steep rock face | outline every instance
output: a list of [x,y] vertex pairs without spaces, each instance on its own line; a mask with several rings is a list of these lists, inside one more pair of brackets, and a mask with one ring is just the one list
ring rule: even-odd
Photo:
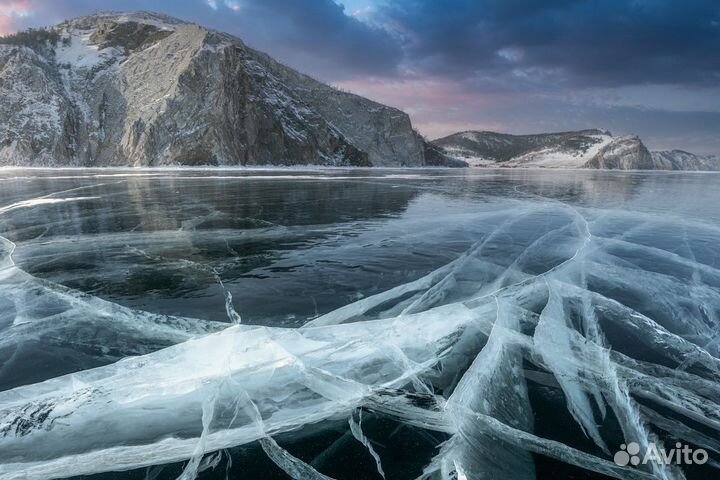
[[284,66],[265,54],[250,49],[255,60],[264,70],[271,72],[284,84],[293,86],[305,103],[343,133],[351,143],[367,153],[372,164],[376,166],[409,166],[432,165],[424,159],[425,141],[413,131],[409,116],[400,110],[377,103],[363,97],[332,88],[296,71]]
[[654,151],[650,153],[656,163],[662,162],[670,165],[673,170],[713,171],[720,171],[720,157],[716,156],[703,156],[680,150],[666,150],[664,151]]
[[74,140],[77,134],[77,124],[73,110],[64,93],[64,87],[60,78],[54,71],[52,66],[43,56],[28,48],[8,45],[0,45],[0,101],[2,105],[0,112],[0,164],[14,163],[14,152],[20,152],[35,156],[42,163],[52,163],[54,158],[71,158],[75,153],[76,145]]
[[633,169],[662,170],[666,170],[671,169],[668,163],[662,162],[654,162],[653,158],[648,150],[639,138],[635,136],[627,136],[623,137],[619,137],[609,144],[605,146],[589,161],[584,166],[588,168],[614,169],[629,170]]
[[240,39],[161,15],[138,12],[134,14],[100,14],[69,21],[54,28],[60,37],[56,44],[45,42],[38,45],[0,45],[0,164],[27,165],[116,165],[221,164],[225,165],[308,164],[351,166],[426,166],[425,143],[413,130],[407,115],[400,111],[332,88],[299,73],[244,45]]

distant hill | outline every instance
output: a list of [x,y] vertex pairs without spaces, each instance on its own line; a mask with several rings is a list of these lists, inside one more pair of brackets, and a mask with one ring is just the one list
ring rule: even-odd
[[650,152],[638,136],[625,136],[615,137],[607,130],[594,129],[568,132],[526,135],[514,135],[484,131],[467,131],[457,133],[432,141],[450,157],[467,162],[470,166],[489,167],[568,168],[624,169],[659,170],[720,170],[720,160],[716,157],[702,157],[676,150],[664,152]]
[[651,152],[656,162],[664,162],[672,166],[672,170],[686,170],[709,171],[720,171],[720,156],[702,156],[680,150],[665,150],[663,151],[655,151]]

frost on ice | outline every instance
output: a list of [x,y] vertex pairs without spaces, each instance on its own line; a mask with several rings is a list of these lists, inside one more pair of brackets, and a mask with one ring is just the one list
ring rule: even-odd
[[[389,418],[413,428],[440,433],[444,439],[419,474],[426,479],[536,478],[536,458],[543,457],[618,479],[684,479],[683,467],[653,463],[632,468],[615,465],[612,454],[621,443],[636,442],[643,447],[681,441],[709,451],[713,467],[720,453],[720,329],[720,266],[717,261],[720,230],[709,225],[609,210],[575,209],[559,203],[525,204],[518,202],[476,215],[471,221],[491,225],[461,257],[423,277],[345,306],[306,323],[301,329],[242,325],[229,297],[228,316],[236,321],[228,324],[138,312],[31,277],[12,263],[13,243],[2,240],[2,281],[0,396],[0,477],[7,479],[47,479],[137,468],[187,461],[179,479],[189,479],[230,459],[224,450],[257,441],[269,458],[294,479],[329,478],[319,467],[293,455],[276,441],[278,435],[341,420],[382,477],[390,478],[383,468],[383,440],[363,430],[363,414]],[[71,351],[75,358],[27,384],[12,376],[12,364],[33,360],[38,351],[50,355]],[[582,443],[544,424],[536,406],[541,403],[566,412]]]

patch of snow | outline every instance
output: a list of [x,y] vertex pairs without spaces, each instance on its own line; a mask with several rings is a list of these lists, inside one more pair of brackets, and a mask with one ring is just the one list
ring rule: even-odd
[[69,39],[70,44],[66,45],[62,42],[62,46],[56,49],[56,59],[59,64],[68,64],[76,68],[90,67],[100,63],[100,56],[97,46],[89,44],[89,40],[90,34],[71,34],[63,37],[63,39]]
[[443,148],[445,152],[450,158],[466,162],[471,167],[490,167],[497,166],[497,162],[482,156],[478,156],[470,150],[459,146],[448,146]]
[[111,48],[99,49],[97,45],[93,45],[90,40],[91,32],[74,29],[71,29],[63,35],[62,40],[69,39],[69,46],[61,41],[55,51],[55,57],[58,64],[67,64],[76,69],[81,69],[92,68],[109,61],[122,55],[119,49],[115,48]]
[[580,150],[562,150],[554,147],[550,147],[528,153],[512,159],[504,164],[504,166],[525,167],[564,168],[580,168],[596,155],[598,154],[600,150],[612,142],[615,138],[608,135],[591,135],[588,137],[598,140],[584,151]]
[[113,20],[118,23],[135,22],[156,27],[162,30],[175,30],[184,23],[170,17],[154,14],[139,12],[138,13],[122,14],[124,15],[115,16]]
[[172,17],[160,14],[148,12],[120,13],[102,13],[76,18],[66,23],[66,25],[83,29],[89,29],[93,28],[98,24],[104,22],[122,23],[135,22],[156,27],[163,30],[174,30],[187,23]]

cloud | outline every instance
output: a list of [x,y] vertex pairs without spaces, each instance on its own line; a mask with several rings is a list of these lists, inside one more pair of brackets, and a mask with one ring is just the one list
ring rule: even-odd
[[[672,146],[702,153],[720,153],[720,44],[720,3],[715,0],[695,0],[689,3],[670,0],[459,0],[452,1],[382,0],[363,19],[391,31],[402,47],[403,55],[397,76],[389,76],[382,81],[358,79],[345,83],[350,89],[408,110],[414,122],[427,136],[435,137],[466,129],[493,129],[515,133],[525,133],[597,127],[606,127],[617,132],[640,134],[652,147],[665,148]],[[414,78],[433,79],[433,87],[428,90],[426,82],[416,82]]]
[[57,23],[65,19],[100,11],[131,11],[144,10],[161,12],[239,36],[249,45],[272,55],[282,62],[325,80],[334,80],[357,75],[394,75],[402,60],[402,49],[395,36],[385,29],[360,19],[371,15],[372,9],[362,10],[366,14],[356,17],[332,0],[179,0],[171,3],[159,0],[33,0],[34,9],[38,12],[33,17],[16,22],[16,28],[35,27]]
[[396,38],[386,30],[361,20],[363,15],[357,16],[332,0],[244,0],[242,4],[242,15],[238,16],[233,31],[244,37],[250,44],[272,53],[280,59],[304,71],[330,80],[359,75],[394,75],[402,59],[402,49]]
[[[358,75],[402,77],[409,73],[449,78],[465,82],[469,87],[489,90],[541,91],[581,86],[609,87],[651,84],[720,85],[720,3],[716,0],[602,0],[370,0],[369,4],[354,2],[351,11],[332,0],[180,0],[171,4],[157,0],[33,0],[39,18],[47,22],[100,10],[157,10],[240,35],[249,45],[257,47],[302,70],[328,80],[348,79]],[[29,0],[0,0],[0,12],[29,12]],[[15,24],[33,24],[12,19]]]
[[5,35],[16,30],[16,24],[17,20],[29,16],[32,12],[30,0],[14,0],[10,1],[4,0],[0,0],[0,35]]
[[105,10],[145,10],[158,11],[236,35],[250,45],[303,72],[410,112],[414,123],[428,136],[438,136],[459,129],[485,128],[518,133],[605,126],[615,131],[640,134],[652,139],[651,143],[666,147],[665,137],[684,149],[720,152],[720,37],[720,1],[711,0],[373,0],[203,0],[0,0],[0,32],[57,23],[67,18]]
[[31,4],[29,0],[2,0],[0,3],[0,11],[3,16],[12,17],[23,17],[29,15],[31,8]]
[[[715,0],[694,0],[686,3],[673,0],[557,0],[457,0],[452,2],[407,0],[382,2],[375,11],[375,20],[393,28],[405,42],[406,63],[421,71],[461,78],[491,74],[510,78],[514,72],[549,71],[557,72],[554,85],[596,85],[609,86],[654,83],[695,84],[720,84],[720,29],[714,24],[720,20],[720,4]],[[514,83],[523,81],[520,74]]]
[[12,24],[11,19],[5,16],[0,16],[0,35],[5,35],[11,32],[12,30]]
[[[589,128],[609,128],[615,135],[628,134],[640,135],[650,148],[659,149],[679,148],[702,154],[720,154],[720,107],[709,102],[702,103],[702,98],[713,97],[720,101],[719,91],[698,91],[695,95],[674,92],[678,87],[639,89],[644,97],[645,105],[632,104],[631,99],[638,96],[637,92],[623,89],[586,89],[536,93],[520,92],[486,92],[469,89],[465,83],[447,78],[418,77],[413,79],[373,78],[338,82],[338,86],[404,110],[410,114],[414,124],[426,137],[437,138],[463,130],[487,130],[520,134],[575,130]],[[674,105],[670,108],[654,96],[669,97]],[[716,110],[707,111],[703,107],[712,107]]]

